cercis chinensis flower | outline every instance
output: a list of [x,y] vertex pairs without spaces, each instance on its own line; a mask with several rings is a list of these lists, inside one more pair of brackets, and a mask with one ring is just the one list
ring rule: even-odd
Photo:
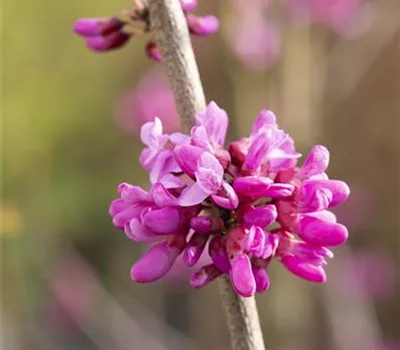
[[228,115],[213,102],[195,116],[195,123],[188,136],[180,133],[163,134],[162,123],[158,118],[143,125],[141,131],[141,139],[146,146],[140,156],[140,162],[149,174],[152,188],[148,191],[136,186],[125,183],[118,186],[119,198],[111,202],[110,211],[114,225],[125,232],[129,239],[150,244],[150,248],[131,269],[131,278],[136,282],[143,283],[152,282],[164,276],[181,253],[188,266],[195,266],[202,254],[209,254],[211,263],[198,269],[189,281],[193,288],[203,287],[219,276],[225,274],[229,275],[234,290],[242,296],[247,297],[269,289],[268,265],[274,261],[279,261],[288,270],[299,277],[312,282],[323,283],[326,279],[324,267],[333,255],[329,248],[343,244],[349,236],[346,227],[336,222],[336,217],[329,209],[345,201],[349,194],[349,187],[342,181],[329,179],[326,173],[329,161],[329,152],[324,146],[318,145],[313,147],[301,166],[297,165],[300,154],[296,152],[293,139],[277,125],[275,116],[271,111],[262,110],[254,123],[250,136],[231,143],[226,150],[224,145],[228,124]]
[[[74,26],[74,31],[79,35],[85,38],[86,44],[89,49],[98,52],[105,52],[121,48],[133,37],[142,35],[151,32],[151,26],[149,12],[145,2],[141,0],[135,0],[135,5],[133,9],[123,11],[122,16],[117,16],[102,18],[81,18],[77,20]],[[191,13],[197,6],[197,0],[179,0],[186,19],[190,33],[199,36],[208,36],[213,34],[219,30],[219,21],[214,15],[198,16]],[[162,56],[155,42],[151,40],[146,43],[145,49],[147,56],[151,59],[157,61],[162,61]]]

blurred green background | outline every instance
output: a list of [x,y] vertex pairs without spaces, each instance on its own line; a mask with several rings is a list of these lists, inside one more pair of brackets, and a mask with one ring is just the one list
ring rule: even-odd
[[[55,2],[44,0],[24,3],[7,0],[2,3],[2,231],[2,349],[229,349],[229,340],[216,283],[202,290],[191,290],[185,281],[173,278],[150,285],[135,285],[129,279],[129,268],[144,248],[129,241],[112,226],[107,207],[115,196],[117,184],[124,181],[146,186],[148,178],[137,162],[141,144],[137,133],[127,133],[119,128],[114,118],[116,102],[122,94],[135,88],[142,77],[156,66],[144,56],[143,48],[147,38],[136,38],[120,51],[97,55],[86,49],[82,40],[71,32],[76,18],[114,15],[131,4],[121,1],[83,1]],[[294,137],[303,154],[315,143],[325,144],[331,151],[330,176],[348,181],[353,192],[351,198],[337,213],[349,228],[351,236],[348,246],[337,249],[328,269],[328,283],[323,286],[313,286],[294,277],[279,267],[272,269],[272,289],[257,299],[265,337],[270,349],[382,350],[399,348],[399,149],[399,4],[397,0],[371,1],[373,14],[369,28],[359,37],[348,40],[318,26],[299,26],[282,13],[280,2],[273,2],[271,17],[281,33],[281,50],[279,58],[269,69],[254,71],[234,55],[225,37],[234,14],[230,2],[203,0],[198,13],[215,13],[223,23],[220,33],[210,38],[195,38],[194,44],[207,99],[214,100],[227,111],[231,119],[230,137],[246,136],[258,111],[264,107],[274,110],[280,123]]]

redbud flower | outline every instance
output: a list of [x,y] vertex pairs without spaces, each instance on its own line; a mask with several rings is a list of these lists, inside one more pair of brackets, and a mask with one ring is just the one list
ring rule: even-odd
[[[139,0],[135,1],[135,8],[131,10],[124,10],[122,17],[98,18],[82,18],[76,21],[74,28],[75,32],[86,39],[86,45],[91,49],[97,52],[105,52],[118,49],[125,45],[132,36],[139,36],[151,32],[151,27],[149,12],[148,8]],[[208,36],[213,34],[219,30],[219,21],[215,16],[209,15],[199,17],[190,13],[197,8],[197,0],[181,0],[181,4],[188,26],[190,33],[199,36]],[[162,56],[154,40],[149,40],[145,47],[145,53],[151,60],[159,62],[163,60]]]
[[345,201],[349,194],[349,187],[342,181],[329,179],[326,172],[329,162],[329,151],[323,146],[315,145],[301,167],[296,164],[300,154],[296,152],[293,139],[277,125],[275,115],[269,110],[262,110],[254,123],[250,136],[231,143],[225,151],[224,146],[228,123],[228,115],[213,102],[195,116],[195,124],[190,131],[190,136],[179,133],[164,134],[160,118],[144,124],[141,130],[141,138],[146,147],[140,155],[140,162],[149,173],[151,185],[150,192],[135,186],[123,183],[119,187],[120,198],[113,201],[110,210],[114,225],[125,232],[129,239],[153,245],[132,268],[131,276],[134,281],[142,283],[151,282],[161,278],[170,270],[178,256],[190,267],[197,265],[202,256],[208,255],[211,262],[196,271],[189,282],[193,288],[204,287],[221,275],[228,275],[235,291],[240,295],[246,297],[269,290],[271,282],[268,275],[268,265],[277,260],[289,271],[301,278],[316,283],[326,282],[325,266],[333,254],[328,248],[339,246],[347,240],[348,234],[346,227],[336,221],[336,216],[328,210]]
[[130,37],[130,36],[122,31],[124,24],[124,22],[116,17],[111,17],[109,18],[82,18],[77,21],[74,26],[74,30],[77,34],[86,38],[86,44],[88,48],[98,52],[103,52],[119,48],[126,44]]

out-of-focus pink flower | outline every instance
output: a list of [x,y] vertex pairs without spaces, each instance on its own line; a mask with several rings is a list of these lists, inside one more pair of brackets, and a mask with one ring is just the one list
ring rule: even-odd
[[383,339],[381,342],[381,348],[378,350],[396,350],[400,349],[400,340],[398,339],[394,339],[386,338],[388,339]]
[[79,18],[74,25],[74,29],[75,33],[85,38],[87,47],[92,50],[98,52],[104,52],[120,48],[126,44],[130,38],[129,34],[123,32],[124,22],[116,17],[110,17],[108,18]]
[[180,124],[172,92],[163,73],[157,70],[152,70],[144,75],[134,90],[123,94],[117,102],[115,110],[115,117],[118,125],[127,133],[137,133],[143,124],[154,120],[154,117],[158,117],[162,122],[166,133],[174,132],[179,130]]
[[350,268],[343,267],[337,279],[342,281],[337,286],[338,290],[345,295],[352,296],[356,298],[362,296],[373,299],[380,300],[390,296],[398,282],[398,277],[396,274],[394,263],[389,257],[374,251],[360,251],[353,252],[351,256],[347,257],[341,262],[345,267],[347,264]]
[[234,6],[234,13],[228,26],[226,33],[227,40],[233,51],[248,68],[256,70],[262,70],[267,68],[275,62],[280,52],[280,36],[268,18],[268,0],[260,0],[249,2],[237,0],[233,2]]
[[368,22],[370,22],[371,13],[364,0],[286,0],[286,6],[289,12],[299,20],[299,21],[313,23],[325,26],[338,33],[347,36],[354,36],[363,31],[368,26]]

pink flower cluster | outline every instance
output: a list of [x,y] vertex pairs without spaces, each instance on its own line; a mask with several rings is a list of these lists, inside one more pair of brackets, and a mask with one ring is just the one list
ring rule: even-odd
[[272,260],[279,261],[292,273],[311,282],[322,283],[327,279],[323,267],[334,254],[327,248],[342,245],[349,236],[346,227],[336,222],[336,216],[327,210],[345,201],[349,194],[349,187],[342,181],[329,179],[325,172],[329,162],[329,151],[321,145],[314,146],[302,165],[297,167],[297,161],[300,156],[296,151],[292,138],[277,126],[275,115],[270,111],[262,110],[254,123],[250,136],[231,143],[227,150],[223,148],[228,125],[228,115],[212,101],[204,111],[197,114],[189,136],[179,133],[163,134],[161,121],[157,118],[152,122],[144,124],[141,130],[141,139],[146,146],[140,156],[140,162],[149,173],[152,186],[149,191],[126,183],[120,184],[118,188],[119,198],[111,202],[110,211],[114,225],[125,232],[128,238],[138,242],[151,243],[151,247],[131,269],[131,277],[136,282],[145,283],[157,280],[166,274],[181,253],[188,266],[195,266],[207,245],[212,263],[202,267],[191,276],[190,285],[195,288],[203,287],[222,274],[229,274],[234,291],[245,297],[267,290],[270,284],[267,269]]
[[[126,44],[131,37],[145,34],[151,31],[151,26],[149,12],[147,7],[139,0],[135,0],[135,9],[123,12],[123,16],[119,17],[97,18],[82,18],[76,21],[74,28],[75,33],[85,38],[87,47],[96,52],[105,52],[120,48]],[[219,21],[215,16],[211,15],[201,16],[196,16],[191,13],[197,6],[197,0],[180,0],[183,11],[185,15],[190,33],[200,36],[208,36],[214,34],[219,28]],[[148,57],[153,60],[157,61],[161,61],[162,57],[157,46],[154,41],[150,40],[146,45],[145,50]]]

